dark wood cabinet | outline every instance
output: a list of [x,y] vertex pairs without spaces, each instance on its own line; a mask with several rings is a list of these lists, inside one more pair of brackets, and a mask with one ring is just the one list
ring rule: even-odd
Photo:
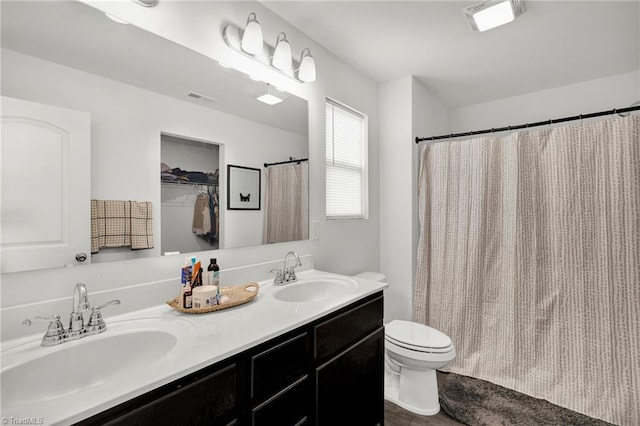
[[382,425],[384,421],[384,386],[383,382],[384,354],[384,329],[379,329],[347,349],[316,369],[317,391],[317,426],[357,425],[368,426]]
[[312,322],[216,364],[212,365],[82,421],[80,425],[146,425],[279,426],[338,426],[343,425],[374,426],[383,424],[384,408],[383,390],[384,364],[383,296],[381,291]]
[[251,397],[254,404],[260,403],[293,383],[307,373],[308,359],[310,344],[309,333],[304,332],[277,344],[269,344],[267,349],[251,357]]
[[122,404],[79,423],[83,425],[116,425],[137,426],[160,425],[172,426],[205,425],[231,425],[236,423],[238,404],[237,370],[235,363],[230,365],[212,369],[208,368],[193,374]]
[[263,403],[252,410],[252,426],[294,426],[306,424],[310,416],[310,392],[309,379],[306,375],[290,386]]

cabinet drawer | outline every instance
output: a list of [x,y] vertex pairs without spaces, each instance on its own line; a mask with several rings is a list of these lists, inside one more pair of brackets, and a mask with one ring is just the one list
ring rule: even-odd
[[317,360],[326,358],[351,345],[356,341],[382,326],[383,322],[383,296],[379,295],[371,300],[346,311],[326,321],[319,324],[314,327],[315,339],[315,357]]
[[99,421],[95,423],[88,422],[87,424],[139,426],[156,425],[168,425],[182,426],[191,425],[225,425],[234,424],[234,418],[237,414],[236,387],[236,365],[234,364],[183,386],[178,385],[179,389],[158,398],[146,404],[141,405],[107,422]]
[[308,333],[304,332],[264,351],[251,357],[251,398],[254,403],[260,402],[285,388],[304,375],[307,363],[310,344]]
[[310,393],[310,386],[308,377],[304,376],[293,384],[259,406],[253,409],[252,416],[252,426],[296,426],[305,424],[308,420],[310,413],[311,402]]

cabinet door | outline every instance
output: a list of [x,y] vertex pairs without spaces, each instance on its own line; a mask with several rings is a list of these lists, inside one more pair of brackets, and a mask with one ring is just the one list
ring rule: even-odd
[[2,97],[1,176],[1,195],[2,273],[56,267],[77,264],[76,254],[86,254],[85,264],[90,262],[90,114],[6,97]]
[[379,329],[358,342],[316,369],[317,391],[316,409],[317,419],[317,426],[351,425],[368,426],[382,425],[384,420],[384,390],[383,386],[384,374],[384,328]]

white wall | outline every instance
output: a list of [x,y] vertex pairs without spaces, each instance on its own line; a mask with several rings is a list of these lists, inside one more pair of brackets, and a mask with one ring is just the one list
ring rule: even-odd
[[417,212],[417,163],[418,147],[414,141],[416,136],[432,132],[448,132],[448,110],[440,100],[412,77],[407,77],[379,85],[380,147],[381,237],[380,245],[381,272],[385,274],[390,285],[386,290],[385,309],[385,321],[396,319],[410,320],[412,316],[412,304],[418,234],[419,230]]
[[381,272],[386,275],[389,286],[385,293],[385,321],[396,319],[410,320],[412,270],[412,229],[414,198],[411,191],[412,171],[409,166],[412,162],[414,147],[412,141],[412,77],[407,77],[379,85],[380,171],[380,258]]
[[451,110],[450,118],[451,126],[451,133],[462,132],[507,126],[517,124],[523,124],[557,118],[607,110],[628,106],[634,102],[640,100],[640,71],[621,74],[527,94]]
[[[310,48],[318,65],[318,80],[310,84],[301,84],[291,81],[279,81],[276,73],[266,73],[268,80],[309,101],[310,213],[310,219],[320,221],[320,238],[316,240],[201,253],[202,258],[217,257],[222,269],[243,265],[282,259],[288,250],[295,250],[302,254],[312,254],[316,268],[343,273],[353,273],[365,270],[379,270],[378,101],[376,84],[348,66],[258,2],[161,2],[155,8],[143,8],[132,2],[118,2],[84,1],[102,10],[109,11],[136,25],[215,59],[221,60],[247,72],[256,65],[252,61],[228,49],[221,37],[222,25],[231,22],[240,26],[245,24],[249,12],[257,13],[267,40],[274,40],[280,31],[285,31],[297,57],[304,46]],[[370,216],[368,220],[354,221],[328,221],[324,219],[325,204],[324,141],[324,99],[330,96],[366,114],[369,119],[369,136]],[[183,260],[170,257],[161,257],[57,269],[3,275],[1,284],[3,313],[5,307],[40,301],[19,309],[26,315],[49,315],[57,312],[51,311],[47,300],[54,298],[69,299],[74,282],[84,281],[90,292],[132,288],[143,283],[147,284],[175,279]],[[166,117],[166,132],[190,137],[183,123],[199,113],[186,108],[170,117]],[[150,169],[141,168],[135,178],[144,185],[155,184],[159,152],[141,152],[142,157],[155,157]],[[126,301],[111,313],[163,303],[161,296],[149,292],[147,299]],[[240,124],[221,131],[224,135],[207,133],[202,139],[215,141],[236,140]],[[110,173],[123,158],[107,158],[112,166],[110,170],[96,169],[92,178]],[[25,283],[39,286],[36,292],[23,292]],[[145,120],[149,117],[142,110],[131,119]],[[2,321],[3,331],[15,328],[20,326]],[[91,89],[87,96],[109,88],[98,86]],[[225,153],[226,160],[232,164],[239,159]],[[131,199],[138,198],[135,188],[129,188]],[[113,110],[120,107],[118,100],[114,99]],[[95,193],[100,197],[109,197],[107,193]],[[102,154],[97,149],[92,158]]]

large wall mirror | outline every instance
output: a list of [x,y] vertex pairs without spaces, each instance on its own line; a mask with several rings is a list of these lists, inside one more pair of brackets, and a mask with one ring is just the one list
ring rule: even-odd
[[[84,263],[93,263],[225,248],[245,247],[308,238],[308,146],[308,102],[290,94],[278,105],[266,105],[255,98],[276,89],[232,69],[225,68],[212,59],[129,24],[116,23],[99,10],[79,2],[3,1],[1,5],[2,33],[2,97],[25,101],[85,113],[90,123],[90,157],[79,160],[89,165],[86,180],[90,185],[82,205],[88,207],[83,217],[90,216],[90,200],[128,202],[132,212],[147,205],[152,218],[148,230],[152,247],[90,247],[91,233],[87,232],[83,244],[93,253]],[[230,183],[227,171],[229,165],[258,170],[260,189],[249,196],[243,190],[239,180]],[[228,209],[229,184],[236,190],[240,204],[260,205],[259,209]],[[42,234],[20,214],[3,218],[3,230],[19,228],[10,220],[27,221],[20,226],[36,229],[32,234]],[[80,263],[72,257],[54,265],[30,259],[31,268],[54,267]],[[290,181],[299,193],[293,202],[291,195],[276,192]],[[65,214],[66,195],[53,203]],[[193,217],[205,207],[203,228]],[[3,272],[25,270],[29,267],[4,268]],[[3,255],[12,249],[3,243]],[[42,208],[37,215],[47,215],[47,208]],[[286,164],[265,167],[265,163],[282,163]],[[30,170],[30,164],[21,164],[23,170]],[[20,185],[19,179],[6,184]],[[289,229],[294,222],[297,230]]]

